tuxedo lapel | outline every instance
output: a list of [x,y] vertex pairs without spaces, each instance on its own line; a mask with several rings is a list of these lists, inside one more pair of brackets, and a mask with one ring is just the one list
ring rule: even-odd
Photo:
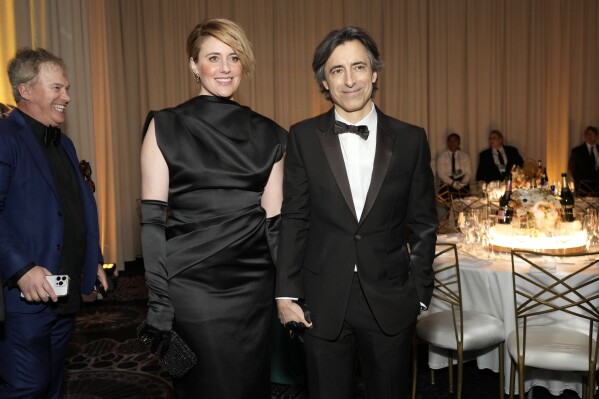
[[333,132],[334,120],[334,114],[332,110],[325,115],[325,123],[319,129],[318,136],[329,165],[341,192],[356,221],[357,217],[354,204],[348,177],[338,136]]
[[394,145],[394,137],[384,123],[385,116],[377,109],[378,116],[377,141],[371,181],[366,198],[363,211],[361,215],[360,224],[364,221],[371,209],[379,192],[385,178],[392,156]]

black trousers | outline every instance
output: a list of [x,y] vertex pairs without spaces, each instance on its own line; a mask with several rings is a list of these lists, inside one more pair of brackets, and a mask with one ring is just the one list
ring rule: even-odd
[[328,341],[306,334],[305,341],[309,394],[310,399],[349,399],[354,397],[355,391],[354,371],[356,362],[355,355],[359,358],[361,372],[367,399],[396,399],[409,397],[410,393],[411,371],[410,367],[411,346],[414,324],[395,335],[390,336],[385,334],[378,325],[363,293],[357,272],[355,273],[343,328],[338,338],[333,341]]

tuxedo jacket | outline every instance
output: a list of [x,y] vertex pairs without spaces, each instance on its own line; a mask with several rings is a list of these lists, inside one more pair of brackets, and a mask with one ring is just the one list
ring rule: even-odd
[[[596,162],[591,156],[586,143],[581,144],[581,145],[574,147],[571,151],[569,162],[569,170],[574,180],[577,187],[578,188],[580,182],[584,180],[587,184],[591,184],[595,189],[597,184],[595,183],[599,181],[599,172],[596,168]],[[599,154],[599,146],[595,145],[598,156]]]
[[386,116],[377,107],[378,125],[376,150],[371,181],[361,218],[357,219],[338,135],[334,134],[334,110],[291,126],[286,156],[284,178],[284,197],[281,219],[282,223],[277,265],[276,297],[303,297],[310,310],[314,326],[310,333],[325,339],[335,339],[340,332],[346,311],[355,265],[366,297],[380,328],[387,334],[396,334],[416,320],[421,302],[428,306],[434,286],[432,264],[435,250],[437,221],[434,202],[434,179],[430,164],[430,151],[424,130]]
[[[500,173],[499,169],[494,161],[492,150],[490,148],[480,152],[476,177],[476,181],[483,181],[487,182],[504,180],[505,176],[505,173]],[[510,171],[514,165],[522,167],[524,162],[516,147],[508,146],[503,146],[507,157],[506,171]]]
[[[7,118],[0,121],[0,278],[6,283],[13,275],[32,262],[46,268],[53,274],[57,274],[63,245],[64,221],[62,215],[63,210],[60,203],[53,176],[45,156],[28,124],[19,112],[13,110]],[[60,142],[78,176],[87,236],[87,248],[82,273],[82,293],[89,294],[94,286],[98,265],[102,260],[99,244],[99,232],[96,203],[92,193],[79,170],[79,162],[72,141],[63,135]],[[5,285],[4,292],[8,312],[34,313],[41,310],[45,303],[29,303],[20,297],[20,290],[16,288],[8,289]]]

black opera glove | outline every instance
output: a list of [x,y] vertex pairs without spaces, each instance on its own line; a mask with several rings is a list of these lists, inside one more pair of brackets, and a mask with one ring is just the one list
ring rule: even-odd
[[167,333],[158,330],[148,324],[144,320],[137,328],[137,335],[145,345],[149,347],[151,353],[157,357],[160,363],[169,373],[173,378],[179,378],[185,375],[197,362],[197,356],[193,351],[173,329]]
[[172,307],[168,290],[168,282],[166,266],[166,247],[165,226],[167,215],[167,203],[159,200],[141,200],[141,232],[142,252],[144,263],[146,284],[148,288],[148,304],[147,323],[155,329],[164,333],[169,333],[172,329],[172,325],[174,317],[174,311]]
[[266,218],[266,233],[267,241],[270,251],[273,262],[276,262],[277,258],[277,254],[279,237],[281,221],[281,217],[280,214],[270,218]]
[[169,332],[160,331],[148,324],[144,320],[137,328],[137,335],[142,341],[150,350],[152,354],[159,358],[163,357],[169,349],[171,337]]
[[[286,323],[285,322],[284,327],[289,331],[289,335],[292,339],[296,337],[303,342],[303,338],[302,337],[307,327],[302,323],[294,321],[290,321]],[[299,299],[292,301],[298,304],[302,309],[304,313],[304,318],[311,324],[310,312],[306,304],[303,299]]]

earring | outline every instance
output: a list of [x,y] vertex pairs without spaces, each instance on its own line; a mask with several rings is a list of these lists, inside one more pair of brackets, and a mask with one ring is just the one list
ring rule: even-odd
[[200,77],[198,73],[195,73],[196,83],[197,84],[201,83],[200,82]]

